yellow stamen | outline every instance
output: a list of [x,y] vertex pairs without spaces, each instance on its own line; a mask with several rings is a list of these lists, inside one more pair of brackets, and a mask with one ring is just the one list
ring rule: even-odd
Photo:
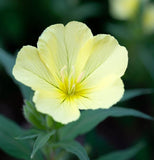
[[84,72],[81,72],[81,73],[78,78],[77,81],[77,83],[81,82],[82,78],[83,78]]
[[61,76],[62,80],[63,83],[64,81],[64,70],[68,67],[65,65],[60,71]]

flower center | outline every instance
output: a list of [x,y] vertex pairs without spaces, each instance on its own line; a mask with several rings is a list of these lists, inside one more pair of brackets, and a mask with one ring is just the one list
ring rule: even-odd
[[70,71],[68,72],[66,64],[60,71],[61,81],[59,85],[60,90],[62,91],[63,97],[64,100],[69,99],[75,98],[76,97],[81,96],[81,92],[82,88],[81,82],[83,78],[84,73],[82,72],[77,78],[75,74],[75,70],[74,66],[72,66]]

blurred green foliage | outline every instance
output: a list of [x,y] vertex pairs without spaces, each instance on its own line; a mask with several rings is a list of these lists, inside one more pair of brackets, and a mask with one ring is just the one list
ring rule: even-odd
[[[127,89],[134,88],[154,88],[154,33],[146,34],[145,33],[141,23],[144,6],[141,6],[139,13],[137,13],[135,19],[122,21],[112,18],[109,12],[109,4],[108,0],[32,0],[0,0],[0,48],[2,48],[0,51],[0,64],[5,63],[6,65],[0,65],[0,104],[1,112],[15,120],[23,126],[25,122],[21,116],[21,109],[22,105],[20,92],[8,76],[11,72],[11,66],[15,62],[12,58],[12,64],[10,64],[2,59],[2,52],[8,52],[10,58],[14,57],[20,48],[24,45],[32,45],[36,46],[37,40],[43,30],[49,25],[57,23],[66,23],[72,20],[76,20],[84,22],[90,27],[94,34],[104,33],[111,34],[117,38],[120,44],[127,47],[129,54],[129,65],[126,73],[123,78]],[[98,126],[96,130],[91,132],[84,136],[83,140],[89,147],[89,153],[92,157],[96,158],[104,153],[107,153],[112,150],[123,149],[135,143],[135,142],[143,139],[147,144],[135,158],[137,160],[150,160],[154,159],[153,153],[154,145],[152,142],[154,141],[154,130],[153,123],[137,119],[126,118],[125,120],[121,119],[110,119],[109,122],[104,122]],[[154,116],[154,95],[147,95],[136,98],[132,101],[122,102],[123,106],[131,107]],[[96,139],[99,137],[100,140]],[[2,157],[1,159],[6,159]]]

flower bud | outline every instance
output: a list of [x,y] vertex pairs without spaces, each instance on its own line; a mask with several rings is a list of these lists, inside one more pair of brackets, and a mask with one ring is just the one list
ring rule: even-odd
[[45,121],[44,119],[44,115],[40,113],[36,110],[34,105],[30,102],[29,101],[25,101],[25,105],[23,107],[23,112],[24,116],[29,123],[30,123],[35,127],[39,129],[46,129]]

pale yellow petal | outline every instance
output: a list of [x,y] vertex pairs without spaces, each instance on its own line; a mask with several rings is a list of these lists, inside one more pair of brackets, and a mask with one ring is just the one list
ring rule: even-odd
[[90,29],[86,26],[86,24],[80,22],[72,21],[73,22],[69,22],[65,27],[65,42],[68,56],[69,66],[73,66],[75,64],[76,60],[77,57],[80,50],[90,38],[94,37],[93,36]]
[[84,23],[72,21],[73,22],[68,23],[65,27],[61,24],[52,25],[45,30],[39,38],[37,46],[40,54],[40,56],[51,72],[55,77],[60,75],[60,73],[61,69],[65,66],[67,66],[67,70],[71,70],[72,66],[73,66],[80,48],[85,44],[88,39],[92,37],[92,35],[91,31]]
[[[87,63],[84,68],[86,75],[84,76],[87,76],[85,80],[86,83],[87,81],[88,86],[92,86],[101,83],[101,85],[103,80],[104,82],[106,78],[108,83],[110,83],[109,79],[110,80],[116,79],[119,77],[123,76],[128,64],[128,55],[127,51],[125,47],[119,45],[117,41],[112,37],[108,35],[107,37],[106,35],[106,40],[104,44],[103,43],[105,38],[103,38],[101,42],[98,46],[95,46],[92,53],[87,62]],[[99,37],[103,37],[103,34],[102,36],[100,35]],[[97,42],[97,37],[96,40]]]
[[78,119],[80,115],[79,109],[77,107],[73,102],[67,101],[61,102],[61,99],[55,97],[56,91],[55,93],[45,92],[35,92],[35,94],[33,98],[33,102],[34,101],[36,105],[36,109],[40,112],[52,116],[55,121],[62,122],[60,123],[66,124],[70,122],[74,121]]
[[82,71],[86,74],[84,74],[85,77],[89,75],[90,74],[103,63],[104,63],[107,58],[112,54],[118,44],[118,43],[112,36],[103,34],[101,34],[96,36],[95,36],[88,41],[80,51],[78,55],[77,61],[75,66],[76,66],[77,73]]
[[88,98],[81,98],[78,102],[78,107],[81,109],[100,109],[98,108],[106,109],[112,106],[118,102],[122,97],[124,92],[124,88],[123,83],[121,79],[119,79],[117,80],[109,86],[104,86],[98,89],[98,88],[92,92],[88,95]]
[[65,44],[64,32],[65,33],[64,29],[64,25],[62,24],[54,24],[56,25],[52,25],[45,29],[44,31],[39,38],[37,45],[38,47],[39,54],[42,60],[48,68],[52,74],[53,74],[55,78],[59,76],[60,71],[66,64],[67,66],[67,54]]
[[21,82],[35,90],[44,90],[48,89],[49,90],[53,88],[52,84],[54,83],[53,77],[52,76],[40,59],[38,52],[36,48],[31,46],[24,46],[19,52],[17,56],[16,63],[13,69],[13,74],[17,80]]

